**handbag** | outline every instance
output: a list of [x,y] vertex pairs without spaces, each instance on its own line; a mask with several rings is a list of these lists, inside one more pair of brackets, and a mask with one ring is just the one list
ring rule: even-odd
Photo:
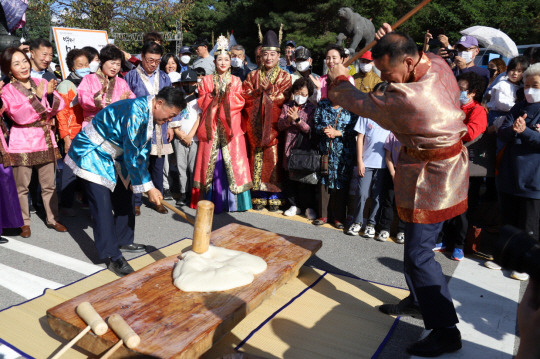
[[[330,153],[333,140],[332,138],[329,143],[328,154],[325,154],[321,155],[321,159],[320,170],[321,175],[328,175],[329,173],[329,153]],[[341,107],[336,117],[334,128],[336,128],[342,109]]]
[[310,173],[319,171],[321,162],[320,155],[317,150],[309,148],[305,149],[303,145],[305,136],[299,132],[299,138],[293,149],[291,150],[288,161],[288,171],[297,172],[306,172]]

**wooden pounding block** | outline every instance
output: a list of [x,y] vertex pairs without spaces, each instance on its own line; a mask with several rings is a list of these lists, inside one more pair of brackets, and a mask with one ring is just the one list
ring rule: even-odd
[[[321,247],[322,241],[286,236],[236,224],[230,224],[211,233],[211,245],[246,252],[263,258],[268,264],[267,270],[257,275],[251,284],[221,292],[184,292],[173,286],[172,271],[178,260],[178,255],[167,257],[124,277],[83,294],[48,310],[47,317],[50,326],[56,334],[67,339],[72,338],[87,325],[75,313],[75,308],[80,302],[89,301],[104,318],[118,312],[142,340],[136,348],[132,349],[121,346],[115,354],[114,358],[126,358],[143,355],[159,358],[197,358],[205,352],[275,291],[298,273],[305,261]],[[97,355],[102,354],[118,342],[118,337],[109,331],[100,337],[88,332],[76,345]]]

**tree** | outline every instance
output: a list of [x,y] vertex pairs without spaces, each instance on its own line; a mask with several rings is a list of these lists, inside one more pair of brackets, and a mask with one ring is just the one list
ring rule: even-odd
[[[28,40],[38,38],[43,38],[47,39],[49,38],[52,15],[52,6],[55,0],[28,0],[28,7],[26,13],[26,22],[25,29],[26,33],[24,37]],[[18,30],[18,34],[23,31]]]

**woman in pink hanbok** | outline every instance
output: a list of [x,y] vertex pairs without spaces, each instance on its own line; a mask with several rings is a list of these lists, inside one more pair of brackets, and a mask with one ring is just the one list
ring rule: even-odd
[[22,213],[24,224],[21,228],[21,237],[30,237],[30,218],[28,198],[28,186],[30,182],[33,169],[37,171],[42,191],[42,197],[47,217],[47,226],[59,232],[67,232],[66,228],[58,222],[58,201],[55,186],[55,163],[60,157],[53,130],[54,122],[53,118],[64,106],[64,101],[55,90],[57,84],[55,80],[48,82],[44,79],[30,78],[31,65],[28,58],[22,51],[16,48],[7,48],[2,54],[0,60],[2,72],[9,75],[10,83],[3,88],[1,97],[6,109],[5,111],[14,122],[10,135],[8,150],[17,189],[18,197]]
[[84,120],[82,127],[84,128],[99,111],[110,104],[120,100],[128,99],[132,99],[136,97],[130,89],[126,81],[117,76],[121,69],[121,65],[124,58],[122,51],[113,45],[106,45],[100,52],[100,67],[96,73],[85,76],[78,87],[78,100],[83,110]]

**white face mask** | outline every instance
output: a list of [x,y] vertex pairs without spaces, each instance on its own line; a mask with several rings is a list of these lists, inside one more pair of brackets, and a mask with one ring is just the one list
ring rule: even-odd
[[540,102],[540,89],[534,88],[530,88],[524,91],[526,96],[525,97],[528,103],[535,103]]
[[30,60],[32,57],[32,56],[31,52],[27,52],[26,55]]
[[309,61],[301,61],[303,62],[298,62],[296,63],[296,67],[299,72],[304,72],[308,70],[310,66]]
[[359,66],[360,71],[364,72],[362,73],[367,73],[371,71],[373,67],[373,64],[369,63],[360,63]]
[[307,96],[295,95],[294,98],[294,102],[295,100],[296,104],[301,105],[305,104],[308,98]]
[[189,62],[191,58],[189,55],[183,55],[180,57],[180,61],[184,64],[187,65]]
[[200,78],[198,78],[197,81],[199,83],[203,80]]
[[243,67],[243,62],[240,58],[236,57],[231,59],[231,66],[236,68],[240,68]]
[[95,73],[99,69],[99,65],[100,65],[99,61],[92,61],[89,65],[89,66],[91,73]]
[[473,56],[472,51],[460,51],[459,53],[458,51],[458,56],[462,57],[466,63],[466,64],[470,63],[473,59]]

